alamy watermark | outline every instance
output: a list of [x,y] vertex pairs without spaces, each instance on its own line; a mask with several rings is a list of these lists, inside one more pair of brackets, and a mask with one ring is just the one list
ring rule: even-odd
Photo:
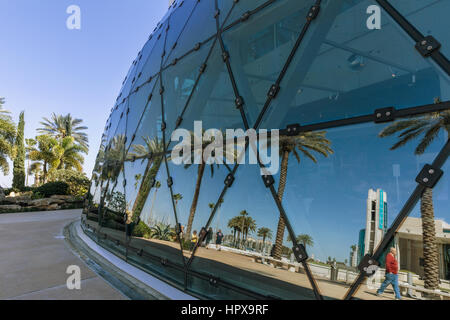
[[66,21],[66,27],[70,30],[80,30],[81,28],[81,8],[77,5],[71,5],[66,9],[66,13],[70,15],[69,16]]

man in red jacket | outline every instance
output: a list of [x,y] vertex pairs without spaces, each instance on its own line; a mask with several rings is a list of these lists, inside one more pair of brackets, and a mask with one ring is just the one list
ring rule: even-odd
[[385,280],[377,291],[377,296],[380,296],[388,285],[391,284],[394,290],[395,294],[395,300],[401,300],[401,297],[398,282],[398,262],[395,257],[396,255],[396,250],[393,246],[389,252],[386,256],[386,269]]

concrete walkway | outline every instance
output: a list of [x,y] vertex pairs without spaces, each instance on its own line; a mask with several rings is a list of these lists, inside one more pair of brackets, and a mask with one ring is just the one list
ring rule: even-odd
[[[0,299],[25,299],[33,300],[37,299],[84,300],[121,300],[127,298],[117,290],[87,267],[85,263],[71,252],[65,242],[62,232],[64,226],[70,222],[80,218],[81,210],[67,210],[65,211],[39,212],[4,214],[0,214]],[[66,286],[66,281],[69,276],[66,271],[69,265],[78,265],[81,270],[81,290],[69,290]]]

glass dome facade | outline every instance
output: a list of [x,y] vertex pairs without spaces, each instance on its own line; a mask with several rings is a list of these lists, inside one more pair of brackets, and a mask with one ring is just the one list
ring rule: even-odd
[[[420,297],[435,289],[450,293],[450,184],[448,163],[450,120],[450,19],[450,0],[345,0],[187,0],[174,2],[166,15],[153,31],[129,70],[105,127],[82,220],[83,230],[98,243],[126,261],[192,295],[204,299],[393,299],[388,291],[380,298],[374,294],[384,278],[385,256],[390,247],[397,247],[402,292],[409,285],[416,286],[409,298]],[[177,165],[170,159],[172,133],[179,128],[194,130],[194,121],[202,121],[203,129],[279,129],[279,171],[262,178],[259,165]]]

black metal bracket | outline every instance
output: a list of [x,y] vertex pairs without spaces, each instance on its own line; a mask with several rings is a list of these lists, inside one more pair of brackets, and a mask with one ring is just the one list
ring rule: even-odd
[[293,250],[294,255],[296,258],[297,262],[301,263],[306,261],[308,258],[308,256],[305,248],[303,244],[297,244],[295,245],[294,245],[292,250]]
[[176,123],[176,127],[179,127],[181,124],[183,120],[184,119],[180,116],[179,118],[178,116]]
[[280,86],[277,84],[273,84],[270,88],[267,95],[271,98],[274,99],[277,95],[280,89]]
[[209,284],[212,286],[217,287],[220,280],[220,278],[216,277],[210,277],[209,280]]
[[166,127],[166,123],[163,121],[162,120],[161,127],[161,131],[165,131],[167,126]]
[[359,271],[363,274],[364,274],[368,277],[372,276],[375,274],[379,267],[379,265],[378,261],[374,259],[371,255],[367,254],[363,258],[361,262],[358,266]]
[[228,61],[228,60],[230,57],[229,53],[227,51],[223,51],[222,56],[224,62]]
[[441,47],[441,43],[434,38],[434,37],[430,35],[431,36],[427,36],[421,40],[416,43],[415,47],[423,57],[427,57],[431,55],[434,52],[440,49]]
[[320,6],[318,5],[313,5],[308,13],[307,18],[308,21],[312,21],[312,20],[316,19],[320,11]]
[[232,185],[235,179],[234,175],[231,173],[229,174],[228,174],[224,182],[227,187],[230,188]]
[[237,109],[243,108],[241,107],[244,105],[244,101],[242,97],[240,95],[239,97],[235,99],[235,102]]
[[199,233],[199,241],[198,239],[199,243],[205,242],[204,241],[208,233],[207,229],[204,227],[203,226]]
[[249,18],[251,14],[250,11],[248,11],[244,13],[241,17],[241,22],[247,21]]
[[173,181],[172,177],[170,177],[167,179],[167,183],[169,188],[173,186]]
[[137,253],[138,256],[142,256],[143,254],[143,249],[141,248]]
[[298,124],[292,124],[287,126],[286,132],[288,136],[294,136],[299,134],[301,126]]
[[177,235],[181,234],[182,230],[181,225],[181,223],[177,223],[175,227],[175,230],[176,234],[179,234]]
[[426,187],[429,188],[434,188],[434,187],[438,182],[442,176],[443,175],[443,171],[439,168],[433,167],[432,165],[426,164],[419,174],[416,178],[415,181],[421,185]]
[[161,263],[163,266],[167,266],[168,265],[168,261],[167,258],[163,258],[161,259]]
[[263,175],[262,178],[266,187],[269,188],[273,185],[275,181],[274,180],[273,176],[271,175]]
[[206,69],[207,65],[205,62],[204,64],[202,64],[199,70],[200,74],[204,73]]
[[386,107],[388,108],[384,108],[375,110],[374,115],[374,122],[377,123],[382,123],[392,121],[396,120],[395,119],[396,113],[396,109],[393,107]]

